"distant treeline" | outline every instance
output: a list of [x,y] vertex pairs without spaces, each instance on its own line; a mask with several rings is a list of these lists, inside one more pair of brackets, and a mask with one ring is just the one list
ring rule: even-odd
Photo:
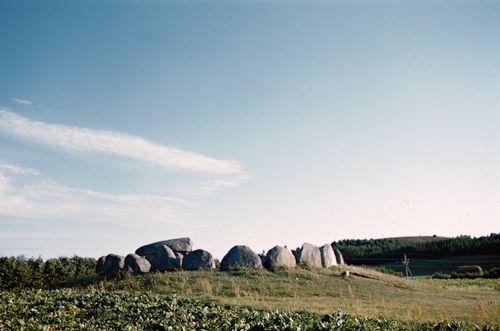
[[40,258],[26,258],[22,256],[18,257],[0,257],[0,290],[23,288],[34,288],[41,289],[52,288],[79,279],[95,275],[96,261],[94,258],[84,258],[75,256],[70,258],[63,257],[44,261]]
[[390,239],[366,239],[360,240],[350,239],[331,243],[342,252],[347,263],[352,264],[365,265],[386,263],[396,259],[401,259],[405,253],[408,258],[419,259],[430,259],[457,256],[466,255],[477,255],[500,254],[500,233],[476,238],[468,236],[461,236],[453,238],[443,238],[442,240],[412,241],[403,240],[398,238]]

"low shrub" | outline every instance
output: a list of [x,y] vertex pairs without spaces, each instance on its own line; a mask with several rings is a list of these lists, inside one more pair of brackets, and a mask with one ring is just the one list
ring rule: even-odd
[[487,271],[483,277],[486,278],[500,278],[500,267],[495,267],[497,268],[493,268]]
[[433,279],[451,279],[451,275],[449,274],[447,274],[439,272],[438,273],[434,273],[432,276]]

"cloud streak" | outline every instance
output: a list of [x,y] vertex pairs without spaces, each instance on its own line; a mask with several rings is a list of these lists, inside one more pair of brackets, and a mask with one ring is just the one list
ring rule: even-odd
[[17,104],[25,106],[29,106],[32,105],[32,102],[28,100],[24,99],[14,98],[11,100],[17,103]]
[[128,224],[176,224],[183,223],[188,216],[187,209],[197,205],[186,200],[162,196],[143,194],[113,194],[84,189],[71,188],[60,184],[48,178],[43,177],[35,170],[4,163],[0,165],[0,220],[62,220],[67,221],[71,220]]
[[[49,146],[75,152],[97,153],[108,154],[137,160],[169,169],[203,173],[215,175],[231,176],[236,179],[226,179],[225,182],[242,183],[248,176],[239,163],[231,160],[219,160],[204,155],[159,144],[137,136],[116,132],[90,129],[73,126],[48,123],[32,120],[0,107],[0,130]],[[232,185],[219,185],[223,187]]]

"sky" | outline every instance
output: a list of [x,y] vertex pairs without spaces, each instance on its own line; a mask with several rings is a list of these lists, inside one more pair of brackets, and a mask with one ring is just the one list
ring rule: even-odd
[[184,2],[148,1],[0,1],[0,254],[50,257],[75,255],[96,257],[110,253],[126,254],[149,242],[187,236],[193,239],[195,248],[207,249],[220,259],[233,245],[244,244],[259,252],[280,244],[293,248],[307,242],[319,245],[341,239],[425,235],[457,236],[463,234],[478,236],[500,231],[500,1],[439,2],[347,1],[317,2],[286,1]]

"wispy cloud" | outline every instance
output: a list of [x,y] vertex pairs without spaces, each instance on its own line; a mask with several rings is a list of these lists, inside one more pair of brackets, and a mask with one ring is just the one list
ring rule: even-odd
[[5,173],[9,173],[19,175],[39,175],[38,171],[29,168],[23,167],[18,166],[7,163],[0,163],[0,174]]
[[4,108],[0,108],[0,130],[44,144],[52,147],[75,152],[102,153],[135,159],[162,167],[172,169],[226,176],[222,183],[213,183],[213,186],[232,186],[242,183],[249,177],[239,163],[231,160],[220,160],[196,153],[155,143],[137,136],[116,132],[90,129],[73,126],[47,123],[26,118]]
[[12,101],[16,102],[17,104],[27,106],[32,105],[32,102],[28,100],[24,99],[17,98],[13,98]]
[[225,179],[217,179],[211,180],[201,185],[201,190],[204,192],[209,193],[217,190],[223,188],[235,187],[246,182],[249,178],[249,174],[243,172],[227,180]]
[[0,219],[10,219],[33,220],[42,221],[46,219],[57,220],[71,220],[120,223],[121,224],[144,224],[181,223],[185,221],[188,216],[187,210],[196,204],[180,199],[156,195],[140,194],[113,194],[84,189],[71,188],[60,184],[48,178],[41,177],[36,170],[5,163],[0,163]]

